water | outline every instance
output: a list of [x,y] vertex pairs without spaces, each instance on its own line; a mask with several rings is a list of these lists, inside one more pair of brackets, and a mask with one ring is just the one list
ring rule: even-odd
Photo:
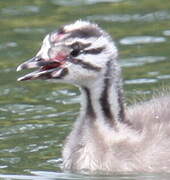
[[62,24],[69,23],[80,18],[97,22],[113,36],[120,51],[120,62],[123,69],[123,77],[124,75],[126,101],[129,105],[135,100],[150,98],[154,91],[159,92],[163,88],[168,88],[170,85],[170,72],[169,68],[170,53],[169,49],[170,45],[170,28],[169,24],[170,16],[170,4],[169,0],[142,0],[138,1],[132,0],[82,0],[68,1],[52,0],[46,1],[32,0],[28,1],[24,0],[6,0],[0,2],[0,86],[0,179],[105,179],[122,180],[126,179],[151,180],[170,179],[169,174],[115,174],[111,176],[94,176],[62,172],[61,168],[62,162],[61,155],[62,145],[65,138],[69,132],[79,110],[79,92],[77,88],[71,85],[55,84],[40,81],[24,82],[16,82],[16,80],[21,74],[15,71],[17,65],[34,55],[38,49],[45,34],[55,29]]

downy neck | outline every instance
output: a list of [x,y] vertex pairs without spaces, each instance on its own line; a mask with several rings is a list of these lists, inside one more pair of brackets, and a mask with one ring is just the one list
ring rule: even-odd
[[[101,78],[97,80],[89,86],[87,87],[82,87],[81,89],[82,95],[81,112],[80,114],[81,118],[86,120],[93,121],[97,121],[103,124],[107,124],[112,127],[116,125],[115,124],[120,122],[124,122],[125,117],[124,116],[124,109],[122,93],[122,85],[120,75],[120,69],[118,65],[117,64],[113,66],[109,61],[106,67],[107,68],[104,74],[103,78]],[[112,68],[112,67],[116,67],[117,68]]]

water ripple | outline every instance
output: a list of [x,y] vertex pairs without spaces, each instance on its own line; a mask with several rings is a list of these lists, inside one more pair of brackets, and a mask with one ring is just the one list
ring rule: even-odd
[[170,30],[165,30],[164,32],[163,30],[163,35],[168,36],[170,36]]
[[30,144],[32,145],[28,145],[27,150],[30,152],[37,152],[41,150],[47,149],[49,147],[44,145],[45,146],[40,145],[42,146],[35,144]]
[[81,99],[81,97],[80,96],[76,96],[76,97],[63,100],[62,103],[65,104],[76,104],[80,103]]
[[120,61],[121,66],[124,67],[135,67],[144,65],[150,63],[154,63],[158,62],[165,61],[167,58],[163,56],[146,56],[142,57],[135,57],[123,59]]
[[15,42],[4,42],[6,43],[1,43],[0,46],[0,50],[4,50],[5,49],[13,47],[11,48],[16,47],[19,45]]
[[73,112],[68,112],[64,111],[66,112],[51,113],[47,114],[42,114],[33,116],[28,119],[34,119],[32,120],[36,119],[34,120],[38,119],[36,120],[41,119],[55,118],[57,117],[64,116],[65,115],[66,116],[67,115],[71,115],[72,113]]
[[131,21],[150,22],[161,20],[169,20],[170,18],[170,13],[165,11],[157,11],[159,12],[154,12],[146,14],[132,14],[134,15],[128,14],[119,14],[97,15],[87,16],[87,19],[95,21],[93,20],[98,20],[102,21],[100,20],[111,22],[122,22],[122,23]]
[[0,169],[4,169],[8,167],[7,165],[0,165]]
[[68,0],[70,1],[66,0],[51,0],[52,3],[56,5],[66,6],[70,6],[83,5],[88,5],[100,3],[116,3],[124,1],[122,0]]
[[164,79],[162,80],[169,79],[170,79],[170,74],[166,74],[164,75],[160,75],[156,78],[160,79]]
[[0,158],[0,161],[5,162],[6,164],[6,162],[11,164],[15,164],[19,162],[20,162],[21,158],[17,157],[13,157],[9,158]]
[[25,33],[29,34],[36,33],[44,33],[47,31],[45,29],[41,28],[15,28],[13,31],[17,33],[24,33],[25,35]]
[[25,15],[31,13],[38,13],[40,11],[39,7],[31,5],[29,7],[29,5],[27,6],[14,6],[6,8],[1,9],[0,14],[5,15],[12,15],[10,16],[16,15],[14,16],[21,15]]
[[12,126],[1,128],[0,135],[0,139],[4,139],[7,138],[12,135],[17,134],[19,133],[24,135],[25,132],[35,130],[36,128],[36,130],[45,128],[52,127],[55,125],[53,124],[25,124],[21,125],[18,125]]
[[17,146],[15,147],[14,147],[11,149],[6,149],[0,150],[0,153],[5,153],[3,152],[10,153],[14,153],[22,151],[22,148]]
[[10,93],[10,89],[8,88],[0,88],[0,96],[8,95]]
[[148,36],[132,36],[130,37],[126,37],[120,40],[120,44],[125,45],[131,45],[142,44],[157,43],[161,43],[166,41],[166,38],[162,37]]
[[65,95],[69,96],[73,96],[77,95],[76,92],[72,92],[66,89],[61,89],[63,90],[53,91],[52,94],[54,96]]
[[142,84],[155,83],[159,80],[155,79],[145,78],[140,78],[138,79],[127,80],[126,79],[125,84]]
[[69,104],[75,104],[80,102],[80,98],[77,92],[74,92],[69,90],[63,89],[64,90],[53,91],[50,96],[46,97],[47,102],[48,101],[52,101],[56,103]]
[[6,105],[2,107],[4,108],[0,108],[0,110],[10,112],[14,114],[17,114],[15,113],[22,115],[26,114],[26,112],[32,112],[41,113],[47,111],[56,111],[56,109],[52,107],[48,107],[44,105],[39,105],[23,104],[9,104],[11,105]]

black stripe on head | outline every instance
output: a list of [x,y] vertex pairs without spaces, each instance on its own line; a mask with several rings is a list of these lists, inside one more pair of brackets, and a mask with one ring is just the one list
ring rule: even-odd
[[81,53],[86,54],[98,54],[102,52],[105,48],[106,47],[101,47],[97,48],[94,48],[86,50],[85,50]]
[[74,58],[70,60],[73,64],[75,64],[79,65],[83,68],[89,70],[91,70],[99,72],[101,69],[101,68],[90,63],[86,62],[83,61],[79,59],[74,59]]
[[72,31],[69,37],[74,38],[88,38],[93,37],[97,38],[101,36],[102,34],[97,28],[93,27],[83,27],[85,28],[77,29]]
[[92,45],[90,44],[92,43],[84,43],[76,41],[77,42],[72,43],[74,44],[69,45],[73,50],[77,50],[79,53],[77,54],[92,54],[97,55],[95,54],[99,54],[106,48],[104,46],[95,48],[88,49],[86,51],[86,47],[87,48]]
[[80,51],[92,45],[90,44],[92,43],[84,43],[76,41],[77,42],[75,42],[69,46],[74,50],[74,49],[78,49]]

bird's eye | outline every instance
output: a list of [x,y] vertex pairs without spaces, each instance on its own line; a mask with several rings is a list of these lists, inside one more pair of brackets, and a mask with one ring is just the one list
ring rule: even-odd
[[71,56],[75,57],[79,55],[80,51],[79,49],[75,49],[71,52]]
[[71,55],[71,56],[75,56],[74,57],[78,56],[81,50],[81,47],[79,43],[77,42],[71,45],[72,50]]

